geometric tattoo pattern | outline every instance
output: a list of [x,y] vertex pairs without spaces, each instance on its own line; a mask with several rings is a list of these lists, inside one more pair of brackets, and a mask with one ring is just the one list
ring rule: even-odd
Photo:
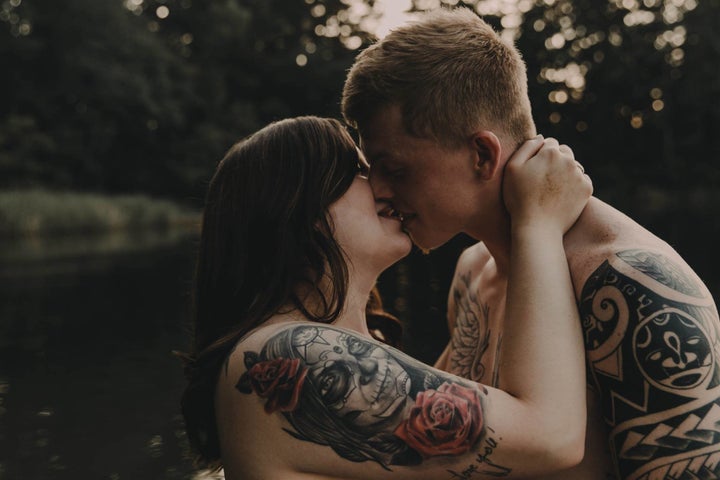
[[488,348],[491,335],[489,327],[489,306],[479,301],[476,293],[470,291],[470,272],[459,276],[460,284],[453,289],[452,297],[455,314],[455,325],[452,333],[451,342],[452,347],[449,359],[449,371],[456,375],[478,382],[489,383],[487,379],[483,378],[486,372],[485,366],[481,361]]
[[611,428],[610,441],[619,477],[623,479],[720,479],[720,332],[717,312],[712,299],[681,267],[663,255],[641,250],[627,250],[618,253],[603,263],[588,279],[581,294],[580,308],[591,381],[600,394],[605,420]]

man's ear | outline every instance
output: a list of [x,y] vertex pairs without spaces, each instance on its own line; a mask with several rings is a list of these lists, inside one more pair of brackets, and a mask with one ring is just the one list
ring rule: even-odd
[[502,153],[502,146],[497,136],[492,132],[488,130],[483,130],[477,132],[472,135],[472,141],[475,154],[473,167],[477,174],[484,180],[491,180],[500,170],[500,161]]

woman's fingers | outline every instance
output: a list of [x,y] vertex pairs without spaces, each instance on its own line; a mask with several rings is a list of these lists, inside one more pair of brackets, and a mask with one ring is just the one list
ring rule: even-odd
[[[506,206],[512,217],[514,222],[542,222],[551,227],[555,226],[564,232],[571,226],[587,202],[592,192],[592,184],[580,163],[575,160],[572,150],[566,145],[561,145],[555,138],[543,139],[541,147],[529,158],[525,159],[519,155],[515,159],[506,169],[504,183],[504,198]],[[526,148],[522,155],[526,155],[530,148]]]
[[538,135],[526,141],[519,147],[508,161],[507,166],[511,168],[515,165],[523,163],[538,153],[538,151],[542,148],[544,144],[542,135]]

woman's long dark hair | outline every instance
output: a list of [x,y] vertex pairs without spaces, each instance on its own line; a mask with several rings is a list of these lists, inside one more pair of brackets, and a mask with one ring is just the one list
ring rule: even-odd
[[[233,146],[219,163],[209,186],[203,218],[194,289],[194,340],[192,352],[183,356],[189,383],[181,401],[189,439],[201,464],[219,467],[220,453],[213,403],[215,387],[221,366],[237,341],[283,308],[295,308],[309,320],[328,323],[338,319],[347,295],[348,270],[342,251],[333,238],[328,207],[346,192],[358,172],[358,153],[355,143],[339,121],[314,117],[300,117],[273,123]],[[380,338],[391,344],[399,343],[400,328],[396,320],[382,311],[376,290],[368,303],[368,324],[371,329],[381,332]],[[298,295],[298,289],[314,291],[323,306],[319,311],[308,312]]]

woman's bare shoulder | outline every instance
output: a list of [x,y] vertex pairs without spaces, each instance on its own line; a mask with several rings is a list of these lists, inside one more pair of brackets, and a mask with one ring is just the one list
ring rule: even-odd
[[[393,373],[385,356],[370,355],[379,344],[351,330],[315,322],[290,321],[266,324],[240,339],[229,358],[227,368],[220,373],[216,398],[216,415],[225,469],[255,478],[301,478],[298,472],[312,472],[314,478],[338,478],[333,472],[353,470],[352,478],[378,478],[383,469],[378,462],[372,467],[364,462],[374,460],[376,448],[368,446],[370,435],[361,428],[343,430],[348,417],[359,416],[358,409],[369,406],[362,403],[364,392],[350,387],[361,384],[352,374],[354,355],[362,356],[366,364],[379,365],[373,377],[381,380],[380,373],[388,377]],[[377,394],[381,383],[378,379],[368,386]],[[345,438],[351,434],[362,439],[351,442]],[[347,411],[340,403],[355,406]],[[375,419],[367,413],[362,419]],[[395,405],[387,400],[388,408]]]
[[[298,322],[288,321],[269,321],[240,338],[235,344],[218,376],[215,400],[215,412],[225,471],[227,478],[293,478],[293,443],[282,430],[287,427],[281,415],[281,409],[272,407],[272,395],[280,393],[281,389],[275,391],[267,381],[273,376],[273,372],[283,372],[267,360],[263,361],[260,357],[266,345],[274,336]],[[286,383],[293,381],[285,371]],[[271,462],[268,456],[270,451],[273,457]]]

